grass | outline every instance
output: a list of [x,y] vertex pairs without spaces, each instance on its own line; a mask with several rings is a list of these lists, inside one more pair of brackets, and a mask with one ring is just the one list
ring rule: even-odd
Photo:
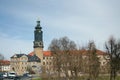
[[[97,79],[98,80],[109,80],[111,79],[107,76],[102,76]],[[117,75],[116,80],[120,80],[120,76],[118,76]]]
[[[108,76],[100,76],[95,80],[110,80],[110,77]],[[117,75],[116,80],[120,80],[120,76],[118,76]],[[82,80],[81,77],[80,80]],[[84,79],[83,78],[83,80],[84,80]],[[85,80],[86,80],[86,79],[85,78]]]

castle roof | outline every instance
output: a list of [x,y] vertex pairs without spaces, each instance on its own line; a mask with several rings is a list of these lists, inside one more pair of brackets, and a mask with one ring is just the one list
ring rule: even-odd
[[[45,57],[52,56],[52,52],[50,51],[43,51],[43,54]],[[95,52],[99,55],[106,55],[106,53],[100,50],[98,50]],[[86,54],[88,50],[80,50],[80,53],[84,55]],[[33,56],[35,54],[33,50],[32,52],[27,55],[29,55]],[[76,52],[76,51],[72,51],[75,52]],[[79,51],[77,51],[77,52],[78,52]]]
[[[51,51],[43,51],[43,55],[46,56],[51,56]],[[33,50],[32,52],[27,55],[33,56],[35,54]]]
[[38,57],[34,54],[35,55],[30,56],[32,55],[27,55],[28,57],[28,62],[41,62],[40,58]]
[[28,62],[40,62],[41,61],[39,57],[35,55],[35,54],[31,56],[32,55],[20,54],[15,54],[10,58],[19,58],[23,56],[26,56],[28,58]]
[[51,51],[43,51],[44,56],[51,56]]
[[10,58],[15,58],[13,57],[19,58],[23,56],[23,55],[28,56],[25,54],[15,54]]

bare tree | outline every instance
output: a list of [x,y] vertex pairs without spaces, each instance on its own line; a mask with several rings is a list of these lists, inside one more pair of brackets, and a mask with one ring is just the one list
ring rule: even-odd
[[109,55],[110,61],[109,60],[110,66],[110,80],[115,80],[117,75],[117,73],[120,69],[119,65],[120,67],[120,41],[116,41],[116,39],[112,37],[111,37],[108,42],[105,43],[106,53]]
[[71,54],[70,67],[69,68],[71,72],[72,80],[78,80],[78,77],[80,77],[80,73],[83,72],[83,61],[81,49],[79,50],[73,51]]
[[86,70],[88,71],[89,77],[90,79],[95,80],[96,80],[99,74],[100,65],[99,58],[97,56],[97,50],[95,45],[93,41],[91,42],[89,42],[87,51],[86,56],[87,56],[86,61]]
[[60,79],[60,75],[62,72],[62,76],[63,74],[66,80],[70,78],[70,73],[69,72],[74,69],[70,67],[75,63],[70,62],[74,59],[76,59],[71,57],[73,57],[73,53],[75,53],[76,49],[76,43],[75,45],[74,41],[72,41],[66,37],[62,37],[64,38],[56,39],[52,40],[51,45],[50,43],[49,50],[52,52],[53,56],[53,61],[54,69],[56,69],[55,72],[56,70],[58,74],[58,78]]
[[61,53],[60,48],[60,44],[58,39],[53,39],[49,47],[49,49],[51,52],[53,56],[53,69],[55,74],[57,71],[58,77],[60,79],[61,66],[62,62],[61,64],[61,58],[60,51]]

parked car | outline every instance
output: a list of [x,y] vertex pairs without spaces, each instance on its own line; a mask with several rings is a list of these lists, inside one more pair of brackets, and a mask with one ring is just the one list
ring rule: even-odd
[[13,79],[17,76],[15,72],[9,72],[8,74],[8,78]]
[[4,79],[3,74],[4,73],[0,73],[0,80],[3,80]]
[[17,76],[13,79],[16,80],[21,80],[21,76]]
[[26,73],[22,75],[24,76],[22,77],[32,77],[32,75],[28,73]]
[[6,78],[8,77],[8,73],[6,71],[4,74],[3,72],[3,77]]

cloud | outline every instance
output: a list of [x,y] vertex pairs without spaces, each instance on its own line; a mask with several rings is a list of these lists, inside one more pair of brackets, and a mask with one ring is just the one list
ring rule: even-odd
[[0,53],[4,55],[5,57],[5,59],[10,59],[10,57],[14,54],[19,54],[20,52],[23,53],[27,54],[32,51],[32,42],[28,40],[20,40],[19,37],[12,37],[7,35],[3,33],[3,35],[1,32],[0,37],[0,41],[1,39],[0,44]]

